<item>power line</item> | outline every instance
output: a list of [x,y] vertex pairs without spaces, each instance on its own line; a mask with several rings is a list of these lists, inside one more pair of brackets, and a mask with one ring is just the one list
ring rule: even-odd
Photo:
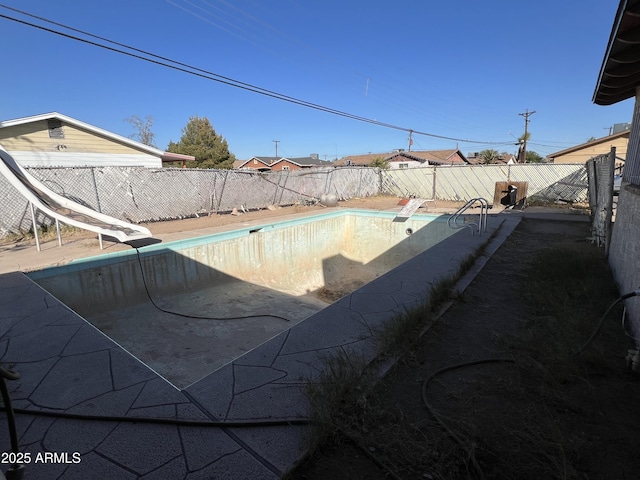
[[2,18],[66,38],[158,65],[220,83],[269,97],[350,119],[383,127],[398,130],[429,137],[460,142],[487,145],[495,145],[502,144],[506,142],[489,142],[451,137],[424,132],[360,116],[303,100],[250,84],[159,55],[74,28],[0,3],[0,7],[53,25],[123,48],[117,48],[73,35],[7,15],[0,14],[0,18]]

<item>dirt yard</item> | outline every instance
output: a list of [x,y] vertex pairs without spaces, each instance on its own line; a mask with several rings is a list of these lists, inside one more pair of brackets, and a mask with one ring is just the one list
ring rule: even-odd
[[[156,234],[169,233],[177,231],[194,230],[207,227],[227,225],[252,220],[271,218],[287,215],[328,209],[321,205],[293,205],[284,207],[277,207],[272,210],[266,209],[248,211],[236,214],[225,213],[173,221],[156,222],[146,225]],[[339,207],[346,208],[357,208],[377,210],[387,210],[399,207],[399,199],[395,197],[385,196],[355,198],[339,202]],[[452,202],[438,201],[435,205],[438,211],[449,210],[453,213],[463,204],[459,202]],[[418,211],[421,213],[430,213],[434,208],[434,204],[430,202]]]
[[[586,327],[568,340],[567,356],[554,364],[547,356],[547,347],[558,341],[556,327],[563,319],[551,318],[543,300],[532,306],[533,285],[529,276],[533,257],[544,249],[563,248],[567,251],[596,248],[585,240],[590,235],[588,223],[532,220],[526,217],[453,306],[429,329],[412,351],[408,352],[372,392],[359,394],[353,413],[341,435],[326,442],[289,478],[297,480],[344,479],[580,479],[640,479],[640,457],[637,437],[640,424],[640,377],[626,368],[625,355],[633,343],[620,326],[621,309],[612,311],[599,338],[578,358],[569,355],[589,337],[607,306],[618,294],[613,285],[598,305],[590,303],[595,292],[568,289],[562,296],[575,296],[585,308]],[[604,258],[593,269],[610,279]],[[430,377],[444,368],[452,369]]]

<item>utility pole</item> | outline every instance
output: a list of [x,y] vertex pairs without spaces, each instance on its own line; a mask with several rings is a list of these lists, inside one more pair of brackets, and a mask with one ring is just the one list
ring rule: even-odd
[[408,151],[411,152],[411,147],[413,143],[412,137],[413,131],[414,130],[409,130],[408,147]]
[[278,143],[281,141],[277,140],[273,140],[273,141],[275,144],[275,149],[276,155],[274,156],[278,157]]
[[523,141],[522,158],[520,162],[518,163],[526,163],[526,149],[528,133],[528,125],[530,120],[529,119],[530,116],[536,113],[536,111],[529,112],[527,108],[526,113],[520,113],[519,115],[524,117],[525,119],[525,128],[524,132]]

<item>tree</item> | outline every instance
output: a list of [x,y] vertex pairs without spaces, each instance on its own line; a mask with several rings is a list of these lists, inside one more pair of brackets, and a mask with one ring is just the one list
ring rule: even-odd
[[390,169],[390,165],[389,162],[382,157],[377,157],[368,165],[371,167],[377,167],[381,169],[386,170]]
[[499,158],[499,154],[497,150],[491,149],[487,149],[482,151],[481,151],[479,155],[482,160],[483,165],[484,164],[492,164],[497,163],[497,162]]
[[542,163],[544,162],[544,158],[536,152],[534,151],[527,151],[526,154],[526,163]]
[[205,117],[192,116],[182,131],[182,135],[179,142],[175,143],[171,140],[166,150],[169,152],[194,156],[196,162],[189,162],[188,167],[201,168],[231,169],[236,158],[229,150],[227,142],[224,138],[216,133],[209,120]]
[[125,119],[125,121],[131,124],[135,129],[136,133],[129,135],[129,138],[136,140],[145,145],[155,147],[154,140],[156,135],[152,132],[151,128],[153,124],[153,116],[147,116],[144,121],[137,115],[133,115]]

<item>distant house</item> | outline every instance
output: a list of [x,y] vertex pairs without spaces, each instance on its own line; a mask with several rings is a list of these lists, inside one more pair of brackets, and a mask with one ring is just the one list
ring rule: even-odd
[[233,168],[236,169],[244,168],[245,169],[253,169],[261,171],[266,171],[271,170],[270,164],[280,159],[277,157],[253,157],[248,160],[236,160],[233,164]]
[[627,155],[627,149],[631,131],[627,129],[605,137],[583,143],[548,155],[550,162],[558,164],[563,163],[583,164],[589,159],[601,154],[605,154],[609,153],[612,147],[616,147],[616,155],[623,163]]
[[88,167],[121,166],[160,168],[165,162],[181,162],[184,167],[188,161],[194,161],[196,157],[166,152],[56,112],[4,121],[0,121],[0,143],[13,157],[23,167]]
[[[497,158],[493,164],[502,164],[511,165],[517,163],[517,159],[515,155],[507,153],[500,153]],[[485,160],[481,153],[482,152],[471,152],[467,157],[468,162],[473,165],[485,164]]]
[[375,159],[382,159],[388,162],[391,168],[398,169],[421,167],[432,165],[464,165],[469,164],[468,160],[459,149],[451,149],[447,150],[415,151],[396,150],[389,153],[381,153],[351,156],[347,156],[335,162],[334,165],[339,166],[369,166]]
[[255,156],[245,161],[234,162],[233,168],[244,169],[254,169],[262,171],[271,170],[275,171],[288,170],[297,170],[322,167],[333,167],[334,163],[326,161],[320,160],[317,154],[312,154],[307,157],[297,157],[293,158],[281,157],[259,157]]

